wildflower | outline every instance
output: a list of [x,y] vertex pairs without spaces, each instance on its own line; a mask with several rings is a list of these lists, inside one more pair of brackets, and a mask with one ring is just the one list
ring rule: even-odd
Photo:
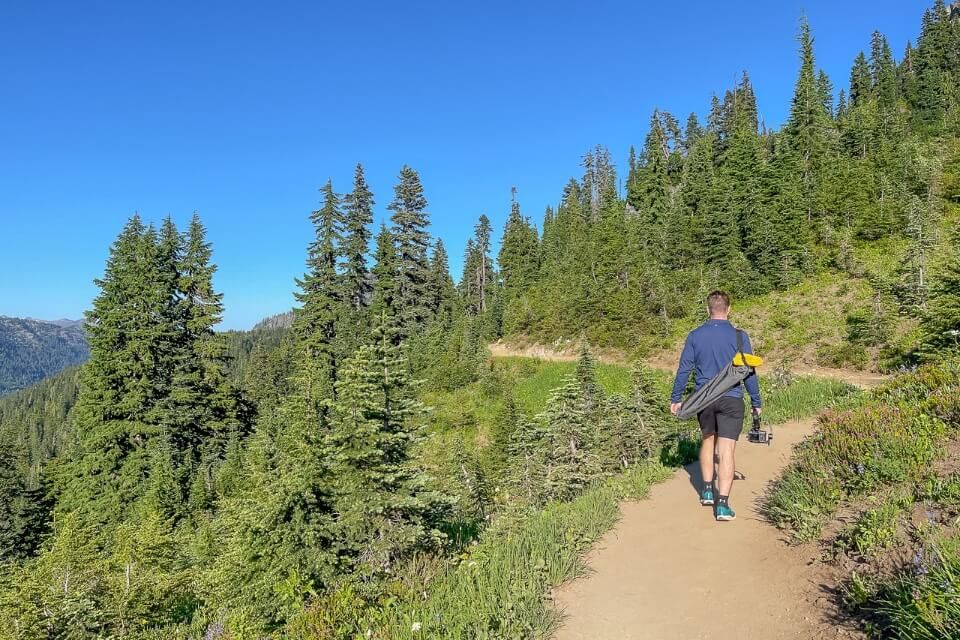
[[422,624],[419,622],[414,622],[411,627],[411,631],[414,632],[418,632],[421,630]]
[[218,621],[209,625],[208,626],[204,634],[204,640],[215,640],[224,636],[224,625]]
[[922,550],[917,550],[914,555],[913,563],[914,574],[918,577],[926,575],[929,570],[926,560],[925,555]]

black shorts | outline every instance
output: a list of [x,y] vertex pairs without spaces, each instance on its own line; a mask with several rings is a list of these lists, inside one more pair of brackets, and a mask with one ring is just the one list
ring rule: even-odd
[[744,402],[742,398],[730,397],[722,397],[698,414],[698,420],[704,437],[717,433],[720,437],[738,440],[743,428],[744,412]]

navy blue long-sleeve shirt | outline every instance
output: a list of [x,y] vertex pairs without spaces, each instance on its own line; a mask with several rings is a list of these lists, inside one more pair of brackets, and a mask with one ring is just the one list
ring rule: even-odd
[[[728,320],[711,319],[688,334],[681,356],[671,396],[671,403],[680,402],[691,371],[694,372],[695,388],[700,387],[723,369],[733,358],[737,352],[735,328]],[[762,403],[757,375],[753,373],[744,380],[753,407],[761,407]],[[744,353],[752,353],[751,343],[745,331],[741,330]],[[737,385],[723,396],[742,398],[742,385]]]

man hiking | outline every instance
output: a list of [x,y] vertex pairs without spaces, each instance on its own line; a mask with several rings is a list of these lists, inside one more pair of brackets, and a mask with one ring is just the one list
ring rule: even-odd
[[[742,386],[738,384],[698,414],[702,437],[699,461],[704,483],[700,495],[700,504],[713,506],[716,521],[735,520],[735,512],[729,505],[729,497],[733,484],[735,471],[734,450],[742,429],[744,414]],[[682,395],[692,370],[696,388],[700,388],[729,364],[738,352],[738,332],[743,353],[753,353],[747,334],[735,328],[728,320],[730,297],[722,291],[712,291],[707,298],[709,320],[688,334],[680,359],[671,397],[671,412],[675,415],[680,411]],[[753,372],[743,382],[750,394],[753,411],[759,415],[762,405],[757,375]],[[714,486],[715,460],[719,461],[719,478]]]

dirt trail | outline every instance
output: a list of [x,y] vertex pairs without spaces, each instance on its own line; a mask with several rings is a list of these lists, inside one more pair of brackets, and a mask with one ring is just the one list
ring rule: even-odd
[[555,604],[567,617],[555,640],[655,639],[660,640],[735,640],[858,637],[855,632],[839,628],[829,619],[835,607],[828,589],[833,584],[813,560],[816,549],[787,547],[781,534],[763,519],[758,511],[764,488],[788,462],[792,446],[815,427],[813,419],[777,427],[773,447],[739,442],[736,466],[747,478],[735,483],[730,504],[739,512],[736,522],[715,523],[710,508],[698,505],[695,486],[701,483],[696,462],[654,488],[648,500],[621,504],[622,517],[615,529],[602,538],[586,558],[592,573],[555,590]]
[[[888,380],[889,376],[872,372],[830,368],[804,364],[796,364],[789,367],[793,374],[832,378],[863,388],[872,388]],[[533,345],[518,347],[498,342],[487,345],[493,357],[526,357],[555,362],[569,362],[578,360],[578,353],[569,351],[558,351],[544,345]],[[680,353],[676,353],[660,353],[646,360],[647,365],[653,368],[671,373],[675,372]],[[620,352],[602,352],[597,356],[600,361],[615,364],[623,364],[627,361]],[[762,370],[772,371],[779,363],[768,359]]]

